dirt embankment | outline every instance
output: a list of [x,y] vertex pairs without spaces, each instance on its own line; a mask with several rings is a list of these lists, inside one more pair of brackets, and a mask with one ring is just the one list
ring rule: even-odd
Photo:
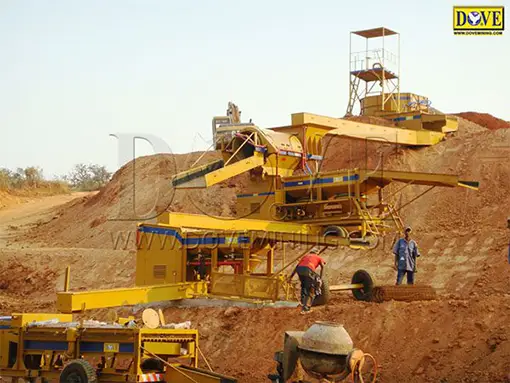
[[510,128],[510,122],[502,120],[487,113],[468,112],[459,113],[455,114],[455,115],[463,118],[473,122],[481,126],[491,130],[506,129]]
[[131,251],[95,249],[49,248],[0,249],[0,315],[7,315],[13,312],[56,312],[56,291],[63,291],[66,266],[71,266],[71,290],[102,289],[133,286],[135,275],[135,254]]
[[353,339],[355,346],[375,356],[379,364],[380,382],[505,382],[510,369],[507,361],[510,354],[510,330],[507,325],[510,300],[507,296],[503,297],[484,296],[475,299],[404,303],[400,302],[388,302],[381,304],[370,304],[351,301],[347,298],[327,307],[319,308],[307,316],[298,315],[298,309],[272,309],[208,308],[166,309],[165,314],[168,321],[178,322],[188,320],[200,330],[201,346],[212,364],[214,369],[239,378],[241,382],[263,383],[268,381],[266,375],[275,371],[274,352],[282,349],[284,332],[291,330],[305,330],[315,321],[332,321],[343,324]]
[[18,201],[5,208],[0,211],[0,248],[11,245],[13,241],[27,245],[25,235],[27,229],[39,226],[56,218],[54,209],[59,207],[64,204],[77,198],[93,194],[85,192],[77,192],[73,193],[63,194],[43,197],[35,197],[22,201]]
[[[189,155],[157,155],[138,158],[134,161],[127,164],[115,173],[111,181],[97,194],[72,201],[58,209],[56,213],[57,219],[44,224],[28,233],[25,239],[40,242],[45,242],[47,246],[118,249],[134,249],[135,231],[137,222],[153,222],[164,211],[185,212],[199,214],[209,214],[219,216],[235,216],[235,196],[242,188],[245,177],[241,176],[205,190],[175,190],[171,184],[171,177],[181,171],[188,169],[202,153],[193,153]],[[201,164],[218,158],[218,153],[209,153],[202,159]]]

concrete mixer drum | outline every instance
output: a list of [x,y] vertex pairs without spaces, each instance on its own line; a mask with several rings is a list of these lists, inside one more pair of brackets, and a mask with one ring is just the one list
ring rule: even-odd
[[301,344],[298,347],[299,356],[303,369],[311,376],[319,378],[332,378],[341,379],[345,378],[347,370],[347,358],[349,353],[353,351],[353,342],[343,325],[330,322],[315,322],[303,335]]
[[352,340],[342,324],[327,322],[316,322],[306,331],[286,331],[284,339],[284,349],[275,354],[275,359],[277,363],[277,373],[268,376],[272,383],[299,382],[304,382],[304,374],[324,382],[341,382],[350,376],[354,383],[375,383],[377,376],[377,365],[375,359],[370,355],[358,349],[354,348]]

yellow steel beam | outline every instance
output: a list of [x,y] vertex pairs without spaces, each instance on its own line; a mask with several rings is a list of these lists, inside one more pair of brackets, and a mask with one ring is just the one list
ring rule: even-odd
[[479,190],[479,183],[475,181],[459,181],[458,184],[458,186],[463,187],[474,190]]
[[425,130],[411,130],[393,127],[388,127],[366,124],[357,123],[345,120],[341,123],[342,127],[328,132],[329,135],[346,136],[353,138],[386,143],[410,146],[429,146],[434,145],[442,141],[445,136],[442,132],[437,132]]
[[192,169],[178,173],[172,177],[172,182],[173,186],[177,189],[182,188],[202,188],[206,187],[204,175],[211,172],[223,167],[223,160],[216,160],[197,167],[193,167]]
[[[27,324],[33,322],[45,321],[55,319],[59,320],[61,322],[68,322],[72,321],[72,315],[55,313],[12,313],[12,320],[8,323],[12,327],[22,327]],[[7,322],[4,323],[7,324]]]
[[306,224],[292,223],[253,219],[230,219],[222,217],[218,217],[202,215],[168,212],[163,212],[158,218],[158,224],[176,228],[186,228],[206,230],[237,231],[263,231],[283,233],[310,234],[316,234],[320,231],[318,227]]
[[349,137],[359,139],[411,146],[428,146],[436,144],[445,137],[445,133],[425,130],[411,130],[393,127],[388,127],[363,123],[342,119],[306,113],[297,113],[292,115],[292,125],[310,125],[325,128],[324,134]]
[[258,152],[254,152],[253,156],[246,158],[225,166],[224,165],[222,160],[217,160],[207,164],[176,174],[172,179],[173,186],[177,189],[183,189],[206,188],[243,173],[259,166],[264,165],[265,161],[263,153]]
[[461,186],[474,189],[478,188],[478,182],[474,181],[460,181],[457,175],[433,173],[412,172],[384,170],[358,169],[328,172],[322,173],[313,178],[309,176],[296,176],[283,178],[283,182],[284,188],[289,190],[296,189],[309,188],[312,182],[323,187],[333,186],[337,184],[362,183],[371,180],[382,182],[386,184],[392,182],[412,182],[413,185],[421,185],[451,187]]
[[364,170],[364,176],[370,179],[375,179],[386,180],[396,182],[412,182],[413,185],[422,185],[448,187],[457,187],[457,186],[469,188],[477,191],[479,186],[479,181],[461,181],[457,175],[442,174],[434,173],[409,172],[397,171],[385,171],[381,170],[377,171],[368,170]]
[[458,185],[459,180],[457,175],[442,174],[434,173],[410,172],[401,171],[373,170],[361,170],[361,180],[369,179],[385,181],[384,180],[396,182],[411,182],[415,185],[444,186],[454,187]]
[[205,282],[195,282],[168,284],[149,286],[143,286],[131,288],[124,288],[71,292],[57,292],[57,310],[63,313],[70,313],[93,309],[134,305],[139,304],[144,304],[162,301],[186,299],[199,295],[207,295],[207,287]]
[[233,163],[205,175],[205,180],[206,188],[216,184],[248,171],[264,164],[264,154],[259,152],[254,152],[254,155],[250,157]]
[[[271,242],[280,243],[288,243],[323,246],[329,247],[346,246],[350,246],[353,242],[351,239],[347,238],[320,235],[320,233],[314,234],[301,233],[289,232],[290,233],[278,232],[253,231],[248,234],[253,238],[267,240]],[[318,229],[321,227],[317,225],[313,227]],[[359,241],[356,243],[364,243]]]

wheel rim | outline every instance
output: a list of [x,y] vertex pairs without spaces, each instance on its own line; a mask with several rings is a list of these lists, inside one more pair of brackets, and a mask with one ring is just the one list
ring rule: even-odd
[[69,374],[66,380],[69,383],[84,383],[78,373],[73,372]]

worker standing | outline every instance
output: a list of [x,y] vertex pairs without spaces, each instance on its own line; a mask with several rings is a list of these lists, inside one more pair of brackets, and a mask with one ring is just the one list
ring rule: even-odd
[[393,250],[395,257],[395,265],[397,269],[397,278],[396,285],[400,285],[402,282],[405,275],[407,275],[407,284],[410,285],[414,284],[414,275],[416,271],[416,260],[420,255],[417,244],[414,240],[409,237],[412,230],[410,227],[406,227],[404,234],[404,238],[400,238],[395,244]]
[[[301,285],[301,307],[302,305],[301,313],[304,314],[310,311],[313,299],[311,296],[312,289],[319,279],[320,282],[322,279],[324,267],[326,263],[323,258],[319,256],[319,250],[316,248],[312,248],[309,253],[302,257],[300,261],[295,268],[289,278],[289,282],[297,272]],[[320,265],[320,274],[317,276],[316,270]]]
[[[508,252],[508,262],[510,265],[510,241],[509,239]],[[507,228],[510,229],[510,217],[508,217],[507,220]]]

